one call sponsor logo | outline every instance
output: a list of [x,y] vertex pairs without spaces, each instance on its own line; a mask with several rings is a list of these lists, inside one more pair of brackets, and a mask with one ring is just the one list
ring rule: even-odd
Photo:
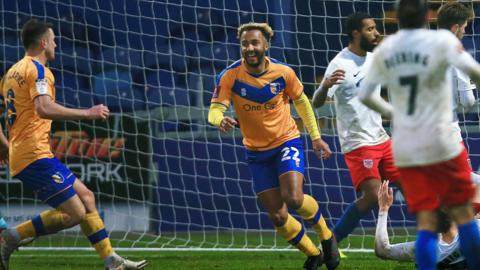
[[246,103],[242,106],[243,110],[247,111],[248,112],[254,111],[271,110],[275,109],[275,104],[273,103],[267,103],[269,102],[262,104],[252,104]]

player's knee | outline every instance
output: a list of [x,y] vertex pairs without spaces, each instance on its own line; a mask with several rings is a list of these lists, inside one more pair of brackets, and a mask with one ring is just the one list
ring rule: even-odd
[[80,211],[76,212],[73,216],[73,220],[75,224],[79,224],[85,217],[86,213],[86,209],[84,208],[83,207]]
[[448,208],[448,213],[457,224],[464,224],[469,222],[474,219],[474,214],[472,210],[470,202],[465,204],[462,204],[454,206]]
[[288,214],[280,211],[279,212],[271,213],[269,213],[269,217],[272,222],[276,227],[280,227],[284,225],[286,223],[288,216]]
[[85,206],[85,207],[91,211],[94,209],[95,209],[95,196],[93,192],[89,190],[87,190],[83,192],[82,193],[80,196],[81,200]]
[[303,203],[303,193],[299,194],[290,193],[288,194],[282,194],[282,198],[289,208],[293,209],[297,209],[301,207]]
[[67,213],[64,217],[64,222],[66,227],[71,227],[79,224],[84,218],[86,214],[86,212],[85,208],[81,207],[83,208],[79,208],[75,211],[71,213]]
[[285,202],[289,208],[293,209],[297,209],[301,207],[303,202],[303,198],[299,198],[293,197],[285,200]]
[[378,197],[376,193],[375,194],[370,192],[364,192],[361,197],[357,200],[356,204],[358,208],[362,211],[368,211],[375,207],[378,203]]

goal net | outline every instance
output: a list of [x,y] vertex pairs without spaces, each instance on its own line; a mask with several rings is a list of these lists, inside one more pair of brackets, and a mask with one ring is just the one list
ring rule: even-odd
[[[95,193],[99,210],[116,248],[146,248],[265,249],[273,250],[289,248],[283,239],[276,236],[272,226],[254,194],[239,130],[224,135],[205,122],[216,75],[241,56],[236,31],[239,24],[252,21],[269,23],[276,32],[268,55],[292,66],[305,86],[305,92],[311,96],[329,62],[347,43],[346,35],[342,34],[343,20],[354,11],[368,12],[374,16],[381,32],[396,31],[392,1],[315,1],[265,0],[253,1],[189,0],[179,1],[128,0],[40,1],[21,0],[16,1],[0,1],[0,22],[2,42],[0,46],[0,70],[2,74],[24,54],[19,35],[21,27],[28,18],[34,17],[54,23],[57,39],[56,60],[49,64],[56,77],[56,101],[70,107],[86,107],[101,103],[106,104],[114,114],[108,121],[55,121],[52,132],[52,151]],[[356,197],[339,145],[335,129],[335,111],[330,103],[317,111],[323,136],[335,153],[328,161],[318,160],[313,154],[308,136],[303,132],[306,154],[305,191],[316,198],[329,225],[333,226],[346,208]],[[6,167],[2,167],[0,181],[1,201],[0,209],[9,223],[13,225],[28,219],[47,208],[17,180],[10,177]],[[416,224],[406,212],[402,196],[396,193],[395,204],[390,214],[391,235],[400,242],[412,236],[411,229]],[[38,239],[32,247],[60,247],[81,248],[90,246],[77,227],[52,236]],[[479,164],[478,110],[476,108],[467,114],[459,114],[475,170]],[[372,247],[376,213],[371,213],[351,236],[342,242],[342,247],[365,250]],[[471,53],[476,54],[478,22],[474,19],[463,42]],[[438,8],[438,2],[431,5],[433,9]]]

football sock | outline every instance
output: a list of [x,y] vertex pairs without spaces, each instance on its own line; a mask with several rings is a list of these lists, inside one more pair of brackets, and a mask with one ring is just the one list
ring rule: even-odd
[[480,269],[480,234],[476,220],[473,220],[469,222],[458,226],[460,245],[460,249],[463,255],[466,259],[469,269]]
[[298,248],[302,252],[308,256],[316,256],[320,254],[319,250],[311,240],[306,233],[304,228],[301,223],[289,214],[286,221],[284,225],[276,228],[277,232],[291,244]]
[[87,237],[101,258],[104,259],[109,256],[113,255],[113,250],[106,230],[103,222],[98,213],[99,212],[92,212],[86,214],[84,218],[80,223],[81,230]]
[[303,219],[311,224],[313,229],[316,231],[319,236],[320,240],[327,240],[332,237],[332,233],[326,224],[325,220],[322,215],[319,208],[318,204],[314,198],[308,195],[304,195],[303,205],[295,211],[303,218]]
[[64,215],[61,211],[55,210],[49,210],[43,212],[39,215],[30,220],[29,220],[18,225],[15,228],[18,234],[20,240],[24,239],[28,237],[32,237],[50,234],[57,232],[65,228],[63,215]]
[[335,226],[333,230],[337,241],[339,242],[349,235],[357,226],[361,218],[369,212],[367,211],[363,212],[357,207],[355,202],[351,203],[345,212]]
[[438,237],[436,233],[426,230],[417,230],[417,236],[415,244],[415,254],[418,270],[433,270],[437,269],[436,266],[438,242]]

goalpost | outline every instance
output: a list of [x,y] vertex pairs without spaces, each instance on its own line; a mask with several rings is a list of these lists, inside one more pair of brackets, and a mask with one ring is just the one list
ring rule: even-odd
[[[284,240],[276,236],[270,221],[257,202],[252,186],[239,130],[229,134],[222,134],[206,122],[215,76],[241,56],[235,30],[239,24],[251,21],[268,22],[276,32],[268,55],[292,66],[303,83],[307,94],[311,95],[318,84],[329,60],[347,44],[346,35],[342,34],[342,21],[354,11],[369,12],[374,16],[381,31],[395,31],[392,1],[376,0],[349,1],[231,0],[134,0],[34,1],[0,1],[0,27],[4,29],[0,46],[1,75],[24,54],[18,34],[22,25],[30,16],[53,22],[57,38],[56,60],[50,64],[56,79],[57,102],[70,107],[86,107],[100,103],[106,104],[114,114],[108,121],[55,121],[52,132],[52,150],[96,195],[98,207],[116,248],[158,250],[186,248],[192,250],[280,250],[291,249]],[[335,112],[331,103],[316,111],[324,138],[335,153],[327,162],[316,159],[307,136],[303,133],[307,163],[305,190],[316,198],[329,225],[333,227],[345,208],[356,198],[340,149],[334,125]],[[47,208],[16,180],[11,178],[4,166],[0,171],[1,210],[10,224],[20,223]],[[77,227],[53,236],[38,239],[31,247],[55,249],[60,248],[82,249],[90,246]],[[412,238],[411,228],[415,226],[413,218],[406,213],[401,195],[396,193],[395,205],[390,212],[391,235],[401,241]],[[478,107],[460,116],[475,171],[480,163],[478,143]],[[368,216],[343,246],[348,249],[365,251],[372,248],[376,213]],[[478,24],[476,17],[463,43],[469,51],[476,55],[476,47]]]

